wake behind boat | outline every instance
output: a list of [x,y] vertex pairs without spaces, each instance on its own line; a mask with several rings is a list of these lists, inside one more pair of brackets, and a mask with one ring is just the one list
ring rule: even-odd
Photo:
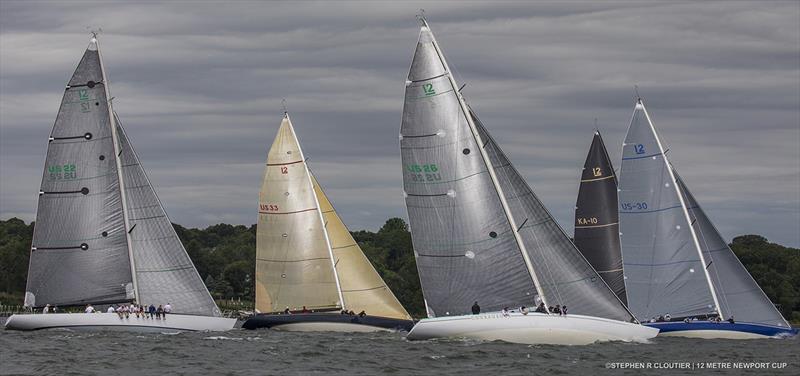
[[57,328],[93,328],[139,330],[228,330],[234,327],[236,319],[223,318],[174,230],[111,105],[108,82],[95,35],[66,87],[59,112],[49,138],[46,162],[39,197],[24,304],[30,308],[120,304],[151,305],[169,304],[174,307],[166,320],[120,319],[117,314],[19,314],[11,316],[5,324],[5,329],[30,330]]
[[[776,338],[796,335],[798,331],[790,326],[745,268],[714,226],[668,159],[668,149],[654,126],[641,98],[638,98],[623,147],[623,157],[619,183],[619,205],[621,248],[624,261],[625,289],[630,309],[641,321],[651,321],[645,325],[660,329],[663,335],[702,338]],[[669,316],[687,318],[686,323],[682,320],[670,321]],[[715,321],[699,321],[692,318],[710,318]]]
[[[407,336],[410,340],[449,337],[488,339],[530,344],[583,344],[611,340],[645,340],[656,336],[658,330],[631,323],[636,320],[576,248],[536,196],[462,97],[441,50],[425,20],[421,18],[422,26],[406,85],[404,110],[400,135],[405,195],[416,259],[429,318],[419,321]],[[538,314],[504,316],[496,314],[469,315],[470,307],[496,312],[507,307],[562,307],[574,313],[566,316]]]
[[[257,229],[256,274],[256,309],[261,312],[246,321],[242,327],[249,329],[264,327],[286,330],[309,331],[341,331],[345,332],[408,329],[414,324],[410,316],[371,264],[351,235],[307,165],[288,113],[284,113],[280,128],[268,154],[259,201],[259,221]],[[289,314],[293,311],[303,313]]]

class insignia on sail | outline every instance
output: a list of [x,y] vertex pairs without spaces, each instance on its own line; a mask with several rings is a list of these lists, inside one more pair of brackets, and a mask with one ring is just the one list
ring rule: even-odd
[[40,189],[25,297],[25,306],[35,310],[46,306],[123,305],[170,305],[173,309],[168,320],[147,320],[129,316],[124,318],[113,313],[81,314],[13,315],[5,324],[7,329],[33,330],[45,328],[110,328],[130,330],[227,330],[233,328],[236,320],[219,317],[220,312],[181,243],[152,187],[110,102],[109,87],[96,37],[94,36],[66,87],[55,123],[49,138],[44,172]]
[[621,248],[624,261],[625,284],[629,307],[639,320],[660,329],[662,335],[708,338],[733,338],[737,339],[791,336],[796,334],[744,267],[705,214],[668,159],[669,150],[654,126],[641,98],[638,98],[623,147],[623,154],[619,182],[619,210],[621,234]]
[[[404,189],[416,259],[429,318],[421,320],[408,335],[410,340],[456,336],[524,343],[581,344],[611,340],[641,340],[655,336],[658,332],[630,322],[635,321],[630,313],[576,248],[528,185],[463,98],[439,46],[426,21],[422,18],[422,26],[407,81],[400,137]],[[568,308],[569,315],[532,312],[540,305],[546,309],[551,306]]]
[[259,198],[256,261],[256,308],[260,313],[244,322],[243,327],[249,329],[264,327],[287,330],[364,331],[410,329],[414,322],[366,257],[349,232],[309,168],[293,128],[289,115],[285,113],[277,135],[269,151]]

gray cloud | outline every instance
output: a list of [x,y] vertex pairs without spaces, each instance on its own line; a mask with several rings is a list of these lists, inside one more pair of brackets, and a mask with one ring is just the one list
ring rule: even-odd
[[102,27],[101,42],[116,108],[173,221],[191,227],[222,222],[252,224],[256,219],[255,207],[265,155],[281,120],[281,98],[286,98],[298,135],[313,169],[345,221],[353,229],[379,227],[388,216],[406,216],[402,195],[398,142],[404,82],[419,29],[413,15],[423,7],[459,81],[468,84],[464,93],[483,121],[554,215],[570,234],[578,178],[596,117],[615,161],[633,109],[633,84],[638,84],[658,128],[671,149],[671,159],[725,237],[754,232],[788,245],[800,246],[800,2],[458,2],[143,2],[37,2],[1,1],[0,6],[0,216],[33,219],[48,135],[66,83],[89,39],[85,26]]

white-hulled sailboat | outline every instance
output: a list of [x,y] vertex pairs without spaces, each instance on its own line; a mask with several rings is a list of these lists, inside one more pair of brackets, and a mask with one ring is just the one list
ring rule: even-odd
[[220,312],[183,247],[149,181],[111,105],[108,84],[96,37],[92,36],[90,43],[67,86],[49,141],[45,168],[39,195],[24,305],[33,309],[47,306],[73,306],[123,304],[160,305],[169,303],[174,309],[163,320],[132,314],[96,313],[16,314],[5,322],[6,329],[27,330],[58,328],[151,331],[219,331],[232,329],[237,320],[220,317]]
[[[405,103],[400,137],[405,195],[416,259],[429,319],[419,321],[408,335],[409,341],[446,337],[462,337],[532,344],[587,344],[599,341],[640,341],[657,336],[657,330],[633,323],[633,317],[571,242],[464,101],[443,55],[426,21],[422,19],[420,35],[406,84]],[[541,304],[546,306],[568,305],[568,315],[532,312]],[[469,314],[475,301],[487,313]],[[505,307],[509,307],[516,312],[500,312]],[[528,306],[530,313],[517,307]]]
[[[799,332],[789,325],[744,267],[705,214],[667,158],[668,149],[656,130],[642,101],[638,97],[623,147],[623,155],[619,183],[619,203],[621,247],[624,263],[625,287],[629,309],[642,321],[660,321],[644,324],[661,329],[661,336],[680,336],[702,338],[723,338],[742,339],[792,336]],[[659,320],[669,314],[670,320]]]
[[247,329],[266,328],[297,331],[328,331],[359,332],[385,330],[409,330],[413,325],[412,319],[368,260],[343,223],[308,167],[288,114],[285,113],[278,133],[269,151],[259,198],[259,219],[257,231],[256,274],[256,308],[260,313],[247,320],[242,326]]

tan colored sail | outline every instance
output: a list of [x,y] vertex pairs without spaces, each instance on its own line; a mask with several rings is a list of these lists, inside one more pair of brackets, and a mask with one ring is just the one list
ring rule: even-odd
[[335,260],[341,287],[347,309],[357,312],[364,310],[369,315],[411,320],[411,317],[397,299],[359,247],[327,198],[313,174],[310,174],[325,223]]
[[335,274],[332,267],[331,253],[303,155],[287,113],[283,119],[277,135],[269,152],[259,199],[259,220],[257,230],[256,273],[256,309],[261,312],[278,312],[286,308],[297,309],[305,306],[310,309],[341,307]]

